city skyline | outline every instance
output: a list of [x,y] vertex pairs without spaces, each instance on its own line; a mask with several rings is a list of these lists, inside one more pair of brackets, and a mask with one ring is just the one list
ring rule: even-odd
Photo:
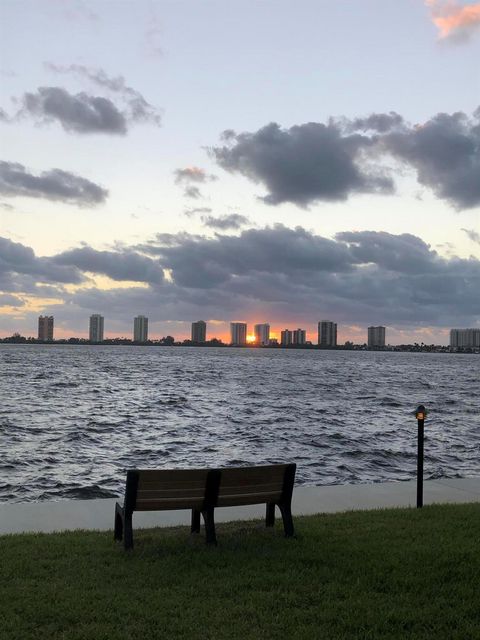
[[[317,341],[310,339],[305,329],[283,329],[278,332],[270,332],[270,323],[256,323],[253,327],[253,333],[249,333],[249,325],[245,322],[231,322],[229,340],[224,340],[218,335],[211,336],[208,340],[219,340],[225,344],[244,346],[271,346],[277,344],[284,346],[311,344],[329,348],[351,343],[348,339],[343,342],[338,342],[338,334],[337,323],[327,320],[322,320],[317,323]],[[459,329],[453,327],[449,332],[449,346],[456,347],[480,347],[480,329],[470,328]],[[143,315],[139,315],[133,318],[133,329],[132,338],[133,342],[144,343],[150,340],[157,341],[167,336],[149,336],[149,318]],[[89,320],[89,342],[101,342],[105,339],[127,339],[122,335],[109,336],[104,333],[104,316],[100,314],[93,314]],[[396,346],[386,341],[386,326],[368,326],[366,330],[366,340],[356,344],[365,344],[372,348],[390,346]],[[204,344],[207,340],[208,322],[201,320],[190,322],[190,338],[179,337],[179,341],[190,341],[195,344]],[[54,341],[54,316],[38,316],[38,340],[45,341]],[[72,338],[82,338],[79,336],[68,336]]]
[[[275,334],[270,335],[270,323],[254,324],[253,334],[248,334],[248,324],[241,322],[230,322],[230,341],[224,341],[216,336],[207,339],[207,322],[200,320],[191,323],[191,339],[176,340],[173,336],[149,337],[148,332],[149,319],[142,315],[134,317],[132,340],[124,336],[104,337],[104,316],[94,313],[89,320],[89,342],[98,344],[112,339],[142,344],[163,341],[168,345],[191,343],[195,345],[212,344],[217,341],[225,346],[273,347],[278,346],[284,347],[309,345],[321,348],[351,347],[355,344],[348,340],[343,344],[337,342],[337,324],[331,321],[318,321],[317,343],[307,339],[306,330],[300,328],[294,329],[284,329],[280,331],[280,341]],[[472,328],[451,328],[449,334],[449,347],[455,349],[480,349],[480,329]],[[368,326],[367,331],[367,341],[354,346],[365,346],[371,349],[396,347],[386,341],[386,326]],[[43,342],[54,342],[54,316],[39,316],[37,340]],[[20,334],[15,333],[7,338],[21,337],[25,340]],[[431,345],[414,343],[409,346],[433,346]],[[81,340],[77,335],[68,339]]]
[[[39,315],[54,316],[56,336],[87,335],[83,319],[99,311],[109,313],[105,336],[131,333],[130,309],[140,309],[151,319],[150,334],[189,337],[190,325],[184,318],[206,318],[217,335],[228,338],[230,318],[240,318],[252,325],[266,318],[276,318],[270,329],[278,336],[285,327],[302,326],[315,342],[315,318],[333,317],[342,328],[342,340],[361,341],[365,325],[389,326],[389,343],[448,343],[451,326],[480,327],[480,78],[473,60],[480,58],[480,20],[463,20],[462,7],[478,4],[466,0],[444,3],[422,0],[349,3],[307,0],[261,3],[251,0],[240,3],[140,0],[134,3],[66,0],[62,2],[0,2],[1,48],[0,138],[3,155],[0,161],[0,336],[31,331]],[[248,53],[241,36],[249,33]]]

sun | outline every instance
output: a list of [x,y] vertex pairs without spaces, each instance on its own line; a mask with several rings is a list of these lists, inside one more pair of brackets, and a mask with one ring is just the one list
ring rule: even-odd
[[247,335],[246,341],[251,344],[252,343],[256,342],[254,341],[256,340],[254,335]]

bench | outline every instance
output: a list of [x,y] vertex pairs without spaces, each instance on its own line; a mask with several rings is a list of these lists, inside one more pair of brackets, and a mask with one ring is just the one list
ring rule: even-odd
[[165,470],[127,470],[124,504],[116,503],[115,512],[114,539],[119,541],[123,540],[125,549],[133,549],[133,512],[138,511],[154,511],[187,509],[191,510],[191,533],[200,533],[200,520],[203,515],[207,544],[216,544],[214,513],[215,508],[220,507],[266,504],[266,527],[273,527],[275,522],[275,506],[279,508],[283,521],[285,536],[290,537],[294,535],[294,529],[291,511],[291,504],[296,467],[294,463],[249,467],[237,467],[217,469]]

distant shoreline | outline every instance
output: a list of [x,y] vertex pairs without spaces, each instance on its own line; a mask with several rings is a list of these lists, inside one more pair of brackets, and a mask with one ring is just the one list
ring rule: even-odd
[[77,338],[63,340],[43,341],[32,338],[17,339],[5,338],[0,340],[0,344],[19,345],[74,346],[92,346],[96,347],[109,346],[134,346],[160,348],[167,347],[179,347],[210,348],[217,347],[224,348],[274,350],[303,350],[326,351],[358,351],[381,352],[438,353],[480,354],[480,349],[476,348],[459,349],[441,345],[390,345],[383,347],[369,347],[365,345],[339,345],[335,347],[326,347],[313,344],[297,345],[238,345],[232,345],[221,342],[192,343],[191,341],[175,342],[149,341],[142,343],[122,338],[105,340],[99,343]]

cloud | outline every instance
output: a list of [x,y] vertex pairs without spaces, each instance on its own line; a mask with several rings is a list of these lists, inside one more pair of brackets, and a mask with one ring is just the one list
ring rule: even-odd
[[69,250],[52,257],[52,262],[57,265],[64,265],[76,268],[82,271],[105,275],[116,281],[131,281],[144,282],[158,285],[162,284],[164,277],[163,270],[157,261],[126,249],[118,251],[99,251],[87,246]]
[[475,292],[480,285],[480,260],[441,257],[422,240],[410,234],[395,235],[384,232],[343,232],[332,241],[300,228],[292,229],[279,225],[262,229],[247,229],[238,236],[220,235],[210,238],[185,234],[163,234],[155,241],[138,249],[157,256],[164,267],[171,270],[173,283],[167,287],[166,295],[174,293],[181,304],[195,304],[195,312],[225,320],[232,316],[247,317],[256,313],[276,321],[314,322],[326,314],[346,323],[382,323],[400,326],[417,326],[423,324],[445,325],[473,322],[480,312],[480,300]]
[[30,117],[40,123],[58,122],[68,133],[86,134],[99,133],[125,136],[131,124],[148,123],[161,126],[161,113],[159,109],[148,103],[141,93],[127,85],[123,76],[110,77],[103,69],[76,65],[63,66],[51,63],[44,64],[53,73],[74,75],[89,82],[102,89],[109,97],[93,95],[84,91],[74,94],[59,86],[48,86],[40,87],[34,92],[27,92],[20,98],[21,106],[13,119],[4,113],[3,119],[12,122],[23,117]]
[[162,57],[164,53],[162,45],[162,39],[163,31],[160,20],[153,4],[149,8],[148,26],[145,31],[145,43],[148,54],[153,57]]
[[6,306],[15,307],[21,307],[25,305],[25,301],[18,297],[10,294],[0,294],[0,307]]
[[111,100],[103,97],[91,96],[83,92],[73,95],[59,87],[39,87],[36,93],[25,93],[22,100],[23,106],[18,115],[28,115],[47,123],[57,120],[66,131],[81,134],[94,133],[103,133],[124,135],[127,131],[127,121],[125,116]]
[[411,234],[394,235],[386,232],[366,231],[356,231],[352,232],[341,232],[336,234],[335,239],[348,245],[352,264],[359,265],[365,265],[374,264],[381,268],[392,272],[403,273],[428,273],[435,269],[440,262],[437,253],[431,250],[423,240]]
[[212,209],[208,207],[195,207],[197,208],[185,209],[183,213],[186,217],[191,217],[196,214],[207,214],[212,212]]
[[246,132],[237,134],[229,130],[223,134],[224,146],[210,148],[210,153],[219,165],[228,172],[241,174],[255,183],[261,183],[268,191],[262,199],[268,204],[275,205],[290,202],[300,207],[307,207],[320,202],[343,201],[358,193],[392,194],[395,190],[391,165],[392,160],[405,165],[416,173],[417,181],[460,210],[480,205],[480,108],[474,112],[472,119],[462,112],[451,114],[439,113],[423,124],[410,125],[397,113],[375,113],[365,118],[333,118],[326,124],[312,122],[283,129],[276,123],[266,125],[254,133]]
[[201,198],[203,197],[201,192],[199,188],[196,186],[192,185],[190,186],[186,186],[184,190],[184,196],[190,198],[196,199]]
[[470,240],[475,243],[480,244],[480,233],[472,229],[467,229],[463,228],[460,230],[464,231]]
[[467,37],[472,31],[480,26],[480,3],[462,5],[454,0],[426,0],[426,4],[430,9],[432,21],[438,29],[440,38],[458,37],[463,38]]
[[202,216],[202,221],[205,226],[224,231],[230,229],[238,229],[250,223],[249,219],[243,215],[234,213],[217,217],[211,216]]
[[39,198],[84,206],[94,206],[104,203],[108,195],[108,191],[97,184],[75,174],[58,169],[51,169],[36,176],[29,172],[22,164],[0,161],[0,193],[6,196],[22,196]]
[[360,130],[367,131],[374,131],[380,133],[385,133],[394,129],[400,127],[404,124],[404,120],[402,116],[395,112],[391,112],[387,113],[374,113],[365,118],[355,118],[350,124],[348,120],[343,121],[347,128],[354,132]]
[[99,15],[92,10],[83,0],[61,0],[59,6],[63,11],[63,16],[70,21],[77,23],[80,21],[85,20],[91,23],[98,22],[100,19]]
[[312,122],[283,129],[276,123],[271,123],[253,133],[228,134],[227,145],[211,148],[211,154],[220,166],[231,173],[237,172],[256,182],[262,182],[269,192],[262,200],[274,206],[289,201],[303,208],[318,201],[343,201],[355,193],[390,193],[393,188],[392,179],[369,168],[366,162],[362,162],[365,153],[372,144],[371,137],[358,134],[344,134],[338,124],[332,122],[327,125]]
[[[46,258],[36,257],[31,249],[7,240],[0,244],[0,291],[21,296],[24,289],[36,282],[56,282],[63,305],[44,309],[58,317],[59,321],[71,323],[71,329],[82,328],[89,312],[103,310],[112,326],[130,326],[131,316],[139,310],[149,315],[151,321],[188,321],[199,316],[226,321],[236,317],[268,319],[273,323],[313,324],[326,315],[343,325],[381,324],[407,328],[426,326],[472,326],[480,315],[480,260],[441,256],[420,238],[413,235],[368,231],[341,232],[332,240],[298,227],[293,229],[280,225],[258,229],[246,229],[237,235],[217,234],[213,237],[187,234],[160,234],[151,241],[132,247],[118,246],[117,251],[98,251],[86,246]],[[89,285],[71,292],[62,290],[61,282],[84,278],[91,271],[119,279],[137,280],[148,285],[104,290]],[[162,271],[169,269],[172,280],[162,278]]]
[[58,74],[70,74],[87,80],[99,87],[119,96],[125,103],[126,109],[123,113],[125,121],[136,122],[151,123],[157,126],[161,126],[161,111],[146,101],[143,95],[138,91],[127,85],[124,77],[120,75],[114,77],[110,76],[101,68],[93,68],[75,64],[67,66],[46,62],[45,65],[48,70]]
[[175,177],[175,181],[177,184],[194,182],[197,183],[204,183],[209,180],[213,180],[217,177],[208,174],[204,169],[194,166],[193,167],[179,168],[174,171]]
[[201,192],[197,184],[202,184],[218,179],[215,175],[207,173],[204,169],[194,166],[191,167],[179,168],[174,171],[175,179],[175,183],[179,185],[184,185],[184,196],[190,198],[197,199],[203,197]]
[[474,119],[470,119],[462,112],[451,114],[440,113],[421,125],[406,127],[402,130],[390,132],[384,135],[379,144],[395,158],[404,162],[416,171],[417,179],[419,183],[433,190],[436,196],[447,201],[456,208],[460,210],[474,207],[480,205],[480,109],[474,113]]
[[80,284],[86,281],[80,270],[73,266],[67,266],[56,264],[50,257],[37,257],[32,249],[20,243],[16,243],[6,238],[0,237],[0,291],[31,291],[36,289],[37,283]]

